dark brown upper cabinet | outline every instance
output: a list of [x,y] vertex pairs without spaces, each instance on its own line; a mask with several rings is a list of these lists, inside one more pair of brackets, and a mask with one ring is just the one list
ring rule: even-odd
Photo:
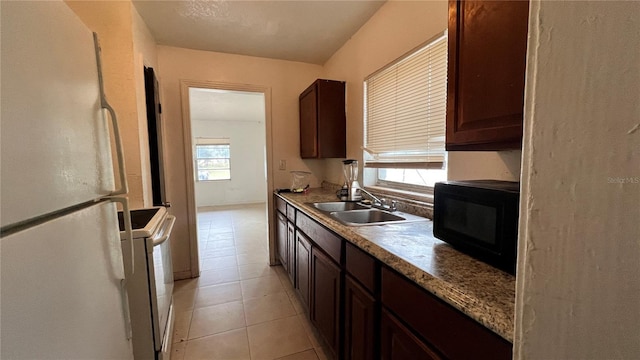
[[525,1],[461,1],[449,0],[448,37],[448,86],[446,140],[446,150],[495,150],[520,149],[522,142],[522,130],[529,2]]
[[345,82],[329,80],[318,79],[305,90],[299,97],[300,127],[300,152],[301,158],[346,158],[346,125],[345,102]]

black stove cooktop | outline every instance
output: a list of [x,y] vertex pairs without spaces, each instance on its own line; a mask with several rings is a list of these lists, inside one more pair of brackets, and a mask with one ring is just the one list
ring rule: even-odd
[[[132,228],[133,230],[140,229],[144,228],[159,210],[159,208],[151,208],[149,209],[130,210],[131,216]],[[118,219],[120,231],[124,231],[124,223],[123,212],[119,210],[118,215]]]

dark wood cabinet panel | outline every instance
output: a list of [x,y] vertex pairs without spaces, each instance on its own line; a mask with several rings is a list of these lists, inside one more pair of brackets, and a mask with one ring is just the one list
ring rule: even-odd
[[290,205],[286,205],[286,215],[289,221],[295,224],[295,220],[296,212],[295,207],[294,207]]
[[287,245],[288,229],[286,216],[279,212],[276,212],[276,247],[278,257],[284,269],[287,270],[288,268],[288,261]]
[[292,284],[295,286],[296,282],[295,273],[296,275],[296,252],[295,248],[296,242],[295,233],[296,233],[294,224],[288,221],[287,228],[287,264],[288,266],[287,271]]
[[328,256],[324,254],[316,247],[312,245],[311,254],[311,304],[310,319],[324,339],[335,357],[339,350],[341,283],[341,270]]
[[317,114],[317,86],[313,85],[300,95],[299,101],[300,123],[300,154],[301,158],[314,158],[318,157],[318,149],[317,126],[318,121]]
[[345,277],[344,298],[344,360],[362,360],[375,359],[376,347],[377,342],[375,338],[376,331],[375,320],[376,302],[373,296],[360,286],[348,275]]
[[276,207],[277,211],[281,212],[281,213],[286,215],[287,213],[287,203],[283,199],[278,196],[274,195]]
[[376,292],[377,272],[379,268],[375,259],[374,258],[350,243],[346,243],[345,260],[345,265],[346,271],[363,285],[369,292],[374,293]]
[[329,80],[318,79],[301,94],[299,98],[300,128],[300,154],[302,158],[344,158],[346,154],[346,124],[345,101],[345,82]]
[[528,1],[465,1],[449,0],[448,46],[448,83],[446,145],[447,150],[497,150],[521,148],[528,21]]
[[418,334],[446,357],[450,359],[511,359],[512,353],[512,344],[442,301],[402,276],[389,269],[383,267],[382,271],[381,300],[383,305],[404,321]]
[[303,232],[337,263],[341,263],[342,245],[343,239],[335,234],[301,212],[298,212],[296,220],[296,226]]
[[[442,358],[436,352],[418,338],[396,318],[384,309],[382,309],[381,318],[381,327],[380,331],[381,335],[381,360],[437,360]],[[478,357],[469,357],[469,359],[475,359]]]
[[310,275],[311,253],[311,244],[307,238],[299,231],[296,234],[296,277],[297,281],[295,287],[308,312],[309,309],[310,301]]

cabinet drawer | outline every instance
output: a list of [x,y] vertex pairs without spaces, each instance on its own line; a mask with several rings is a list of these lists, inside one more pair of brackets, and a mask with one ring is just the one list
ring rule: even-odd
[[356,279],[371,293],[375,293],[376,273],[377,268],[376,261],[374,258],[350,243],[346,243],[346,256],[345,263],[347,272]]
[[469,359],[473,358],[500,359],[511,359],[512,344],[429,293],[404,277],[387,268],[383,268],[381,294],[383,305],[389,309],[412,328],[416,333],[435,347],[449,359]]
[[276,207],[278,211],[279,211],[283,214],[285,214],[287,213],[286,204],[285,200],[284,200],[278,196],[275,196]]
[[342,239],[328,230],[301,212],[298,212],[296,222],[296,226],[304,233],[327,254],[336,262],[340,264],[342,249]]
[[295,223],[296,210],[295,207],[291,206],[290,204],[286,204],[286,213],[287,217],[291,222]]

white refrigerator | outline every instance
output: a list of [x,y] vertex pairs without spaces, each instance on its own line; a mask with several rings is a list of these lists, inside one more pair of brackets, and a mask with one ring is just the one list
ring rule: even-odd
[[[118,138],[115,115],[104,97],[94,35],[63,1],[1,1],[0,6],[1,126],[0,221],[0,359],[133,359],[125,278],[126,272],[132,269],[131,264],[124,264],[115,203],[119,201],[126,207],[126,184],[121,144]],[[116,161],[112,160],[111,141],[116,144]],[[114,166],[121,181],[114,180]]]

